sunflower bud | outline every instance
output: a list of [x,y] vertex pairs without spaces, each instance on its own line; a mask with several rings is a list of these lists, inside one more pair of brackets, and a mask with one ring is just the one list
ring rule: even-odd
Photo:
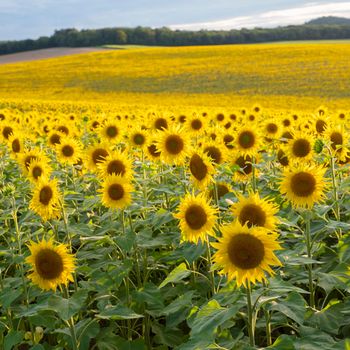
[[317,139],[314,144],[314,148],[313,146],[314,151],[318,154],[322,152],[324,145],[323,141],[321,139]]

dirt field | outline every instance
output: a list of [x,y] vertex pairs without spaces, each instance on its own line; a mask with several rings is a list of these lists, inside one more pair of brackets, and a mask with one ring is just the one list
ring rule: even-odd
[[37,60],[57,57],[77,54],[81,54],[99,51],[108,49],[102,48],[84,47],[86,48],[54,48],[29,51],[12,54],[4,55],[0,55],[0,64],[4,64],[20,62]]

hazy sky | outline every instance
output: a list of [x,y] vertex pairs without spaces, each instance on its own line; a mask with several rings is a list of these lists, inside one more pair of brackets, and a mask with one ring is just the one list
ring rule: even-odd
[[52,35],[55,29],[73,28],[133,27],[139,25],[143,26],[158,27],[166,26],[179,29],[210,29],[251,28],[256,26],[267,27],[289,24],[298,24],[317,17],[330,15],[350,17],[350,1],[326,1],[320,0],[315,2],[294,0],[244,0],[240,1],[228,0],[178,0],[172,1],[158,0],[5,0],[0,0],[0,40],[24,39]]

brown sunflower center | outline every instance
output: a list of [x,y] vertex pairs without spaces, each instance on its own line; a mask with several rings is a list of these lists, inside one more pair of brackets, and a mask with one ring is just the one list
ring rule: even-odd
[[19,153],[21,149],[19,140],[18,139],[14,139],[16,140],[13,140],[12,145],[12,149],[14,153]]
[[[287,131],[283,133],[282,136],[283,139],[291,139],[293,138],[292,134],[288,131]],[[282,142],[286,143],[288,141],[283,140]]]
[[13,131],[12,127],[8,126],[5,126],[3,129],[2,133],[4,138],[7,139],[8,139],[10,135],[11,135]]
[[325,130],[327,125],[325,121],[321,119],[318,119],[316,122],[316,131],[320,134],[322,134]]
[[138,133],[133,136],[133,140],[136,145],[143,145],[145,142],[145,138],[143,134],[139,133]]
[[103,161],[108,156],[108,152],[104,149],[102,148],[98,148],[94,150],[92,154],[92,159],[95,165]]
[[253,132],[249,131],[244,131],[239,135],[238,142],[240,146],[246,149],[253,147],[255,143],[255,136]]
[[252,160],[250,156],[248,156],[245,158],[242,156],[241,156],[236,159],[235,164],[240,166],[242,172],[246,175],[250,174],[251,173],[253,168],[252,167],[252,163],[251,165]]
[[96,129],[100,124],[98,121],[94,121],[92,124],[92,128]]
[[59,126],[57,130],[67,135],[69,134],[69,129],[65,126]]
[[183,150],[184,146],[184,142],[180,136],[176,135],[169,135],[166,140],[165,143],[165,147],[168,152],[174,155],[176,155],[180,153]]
[[208,173],[208,169],[203,160],[198,154],[195,154],[191,157],[189,166],[192,174],[198,181],[200,181],[204,179]]
[[148,150],[150,154],[154,157],[159,157],[161,153],[162,152],[159,152],[155,144],[152,144],[148,146]]
[[38,158],[34,156],[30,155],[26,157],[24,161],[24,163],[26,167],[27,171],[29,169],[30,163],[33,160],[37,160]]
[[222,184],[218,184],[217,187],[217,191],[218,199],[219,199],[225,195],[225,194],[229,193],[229,189],[226,185]]
[[201,129],[202,125],[202,124],[201,120],[197,119],[194,119],[191,123],[191,127],[193,130],[197,130]]
[[125,166],[123,162],[119,160],[113,160],[109,162],[107,168],[107,172],[109,175],[116,174],[124,175],[126,171],[126,170]]
[[112,125],[113,126],[108,126],[106,129],[106,134],[109,138],[113,138],[117,136],[118,135],[118,131],[117,127]]
[[337,149],[337,146],[341,146],[343,143],[343,137],[341,133],[339,132],[333,132],[330,137],[331,143],[332,148],[335,150]]
[[220,113],[220,114],[217,115],[216,119],[219,121],[223,121],[224,119],[224,115]]
[[228,135],[225,135],[223,139],[226,147],[229,149],[233,149],[234,146],[231,143],[234,139],[232,135],[226,134]]
[[113,200],[119,200],[123,198],[124,194],[124,189],[122,185],[118,184],[111,184],[108,189],[108,193],[109,197]]
[[252,227],[253,225],[258,226],[264,226],[266,221],[266,214],[264,210],[258,205],[254,204],[246,204],[241,210],[239,216],[239,221],[243,226],[246,222],[248,226],[248,227]]
[[55,145],[60,143],[60,138],[62,137],[58,134],[55,133],[51,135],[50,138],[50,144]]
[[291,121],[288,119],[284,119],[283,121],[283,125],[286,127],[290,126],[291,125]]
[[245,233],[240,233],[233,236],[230,241],[228,245],[228,255],[230,260],[232,264],[243,270],[252,269],[258,267],[264,258],[265,252],[263,243],[259,239],[252,235]]
[[222,162],[222,154],[219,148],[218,148],[214,146],[209,146],[204,149],[204,152],[208,154],[209,157],[211,157],[214,163],[219,164]]
[[32,170],[32,174],[35,179],[39,178],[42,174],[42,168],[39,166],[34,166]]
[[70,145],[64,145],[62,148],[62,154],[66,157],[71,157],[74,153],[74,148]]
[[291,187],[292,192],[296,195],[300,197],[307,197],[311,195],[315,191],[316,185],[316,181],[313,175],[309,173],[305,172],[300,172],[292,176],[290,185]]
[[44,186],[40,191],[39,195],[39,199],[40,203],[44,205],[48,205],[53,196],[53,192],[50,186]]
[[278,128],[276,124],[274,123],[268,123],[266,127],[267,132],[271,134],[275,134],[278,130]]
[[305,139],[298,139],[294,141],[292,149],[294,156],[299,157],[303,157],[307,156],[310,152],[311,150],[311,146],[309,141]]
[[287,166],[289,163],[288,157],[286,155],[283,150],[280,149],[277,154],[277,158],[278,160],[282,166]]
[[38,275],[42,278],[48,280],[59,278],[64,269],[63,261],[61,256],[56,252],[50,249],[46,248],[39,251],[35,258],[35,265]]
[[185,219],[189,227],[194,230],[199,230],[207,221],[207,215],[205,211],[200,205],[194,204],[193,203],[186,211],[185,215]]
[[168,128],[168,124],[166,119],[162,118],[157,118],[157,120],[155,122],[155,128],[158,130],[166,129]]

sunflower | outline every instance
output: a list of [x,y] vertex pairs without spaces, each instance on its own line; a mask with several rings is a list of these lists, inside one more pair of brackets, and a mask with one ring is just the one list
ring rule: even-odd
[[275,215],[276,215],[278,211],[278,207],[269,200],[260,198],[259,193],[250,193],[247,198],[241,195],[242,194],[237,194],[238,198],[238,202],[234,204],[231,208],[233,214],[242,225],[247,224],[248,227],[257,226],[264,227],[272,231],[276,229],[276,227],[278,220]]
[[60,141],[60,143],[56,145],[55,150],[56,148],[56,154],[59,161],[64,164],[69,164],[73,165],[76,164],[81,157],[82,155],[82,146],[79,141],[73,138],[69,137],[63,137]]
[[31,161],[36,160],[42,161],[46,163],[50,162],[49,161],[48,158],[44,153],[43,151],[37,148],[32,148],[34,149],[24,149],[24,151],[23,152],[19,154],[19,163],[21,167],[24,174],[27,175]]
[[132,171],[132,161],[128,157],[126,152],[118,151],[119,150],[110,152],[108,156],[101,162],[97,165],[99,176],[103,179],[110,175],[119,175],[130,180],[133,176]]
[[50,147],[56,147],[56,145],[60,143],[62,137],[66,136],[65,135],[64,133],[54,130],[51,130],[48,134],[47,138],[47,142]]
[[14,133],[14,128],[11,124],[7,123],[3,123],[5,124],[0,124],[1,137],[4,141],[8,140],[10,136]]
[[231,133],[225,132],[227,133],[223,133],[222,138],[222,140],[225,146],[228,150],[232,150],[234,147],[233,140],[234,142],[234,137]]
[[229,280],[236,279],[237,286],[247,286],[248,282],[255,284],[256,282],[266,280],[265,271],[273,276],[274,272],[270,266],[281,266],[280,262],[273,252],[282,249],[277,239],[277,235],[270,234],[266,228],[257,226],[249,227],[245,225],[241,225],[237,220],[229,224],[221,227],[222,236],[219,240],[219,242],[211,243],[217,250],[213,257],[215,263],[214,268],[221,268],[220,274],[227,274]]
[[176,127],[172,127],[158,133],[157,144],[156,144],[158,152],[161,152],[160,157],[163,162],[172,165],[183,165],[185,160],[189,142],[185,132],[180,128]]
[[212,236],[217,217],[217,209],[211,207],[203,193],[196,196],[192,194],[188,194],[182,199],[178,209],[178,213],[173,216],[180,220],[179,224],[180,230],[181,228],[182,241],[188,241],[196,243],[200,240],[203,242],[207,240],[207,234]]
[[220,142],[210,141],[209,142],[205,142],[202,146],[203,152],[205,153],[212,159],[213,163],[218,165],[224,163],[226,160],[227,155],[227,151],[226,147]]
[[324,136],[330,143],[330,147],[331,151],[338,161],[345,161],[347,155],[349,151],[348,147],[347,147],[349,143],[349,137],[348,132],[346,132],[344,125],[340,124],[339,124],[335,126],[331,126],[327,128],[324,134]]
[[110,175],[105,178],[102,184],[102,188],[98,191],[102,193],[102,204],[109,208],[119,209],[123,209],[131,203],[131,192],[133,191],[133,187],[129,180],[119,175]]
[[147,132],[140,127],[136,128],[132,128],[132,129],[128,136],[128,139],[131,146],[139,149],[143,149],[147,146],[148,140],[147,141],[148,136]]
[[50,180],[44,178],[40,178],[36,185],[33,192],[33,196],[29,206],[31,210],[35,212],[45,221],[54,218],[58,218],[60,215],[60,195],[58,190],[57,181],[56,179]]
[[146,155],[149,160],[156,161],[160,161],[160,157],[161,153],[158,149],[156,140],[152,140],[151,142],[148,142],[146,149]]
[[280,147],[277,152],[277,159],[279,163],[283,166],[288,166],[289,164],[289,159],[286,153],[285,148],[281,147]]
[[198,115],[194,114],[186,119],[185,127],[188,132],[194,135],[197,135],[203,132],[203,129],[204,131],[206,127],[206,123],[204,118]]
[[54,244],[52,239],[48,240],[49,241],[43,240],[37,243],[31,241],[28,247],[30,251],[31,255],[26,258],[25,262],[31,265],[31,272],[28,277],[35,285],[44,290],[49,290],[51,289],[55,291],[57,287],[61,284],[67,285],[69,281],[73,282],[73,277],[72,275],[75,269],[75,257],[68,252],[68,247],[63,244]]
[[84,151],[86,151],[85,156],[85,161],[84,163],[88,169],[92,171],[96,171],[99,163],[103,162],[110,153],[110,146],[105,143],[96,143],[91,145]]
[[[240,168],[234,173],[233,180],[237,181],[246,180],[248,179],[252,176],[253,172],[253,158],[248,155],[246,156],[242,155],[240,153],[234,154],[232,160],[231,159],[231,164],[235,166]],[[255,159],[255,163],[258,163],[258,159],[256,157]],[[257,170],[256,168],[255,174],[257,175]]]
[[288,159],[302,161],[308,161],[312,159],[314,155],[313,146],[312,140],[314,139],[312,134],[301,131],[299,131],[292,133],[293,138],[289,140],[287,146],[286,150]]
[[232,193],[233,191],[232,187],[227,183],[221,182],[217,182],[217,183],[209,188],[208,193],[209,198],[213,199],[217,197],[218,201],[219,200],[228,193]]
[[20,153],[24,151],[24,138],[22,134],[17,132],[15,133],[10,135],[7,142],[9,149],[10,147],[11,155],[12,155],[16,158]]
[[261,138],[257,127],[253,124],[252,123],[251,127],[242,127],[240,130],[239,129],[235,138],[235,143],[236,149],[240,151],[240,153],[244,156],[250,156],[252,157],[256,155],[260,149],[260,138]]
[[323,179],[326,169],[322,167],[314,165],[309,165],[299,164],[286,168],[285,168],[282,180],[280,186],[280,192],[286,195],[287,199],[291,201],[293,206],[297,208],[311,208],[316,203],[322,201],[325,194],[326,186],[327,182]]
[[112,142],[116,142],[116,141],[121,139],[123,132],[122,128],[117,121],[112,119],[113,118],[108,118],[103,124],[100,128],[99,131],[101,138],[103,141]]
[[189,168],[194,185],[199,188],[203,188],[207,186],[212,180],[212,176],[215,171],[215,169],[210,158],[205,153],[200,150],[193,150],[189,158]]
[[30,163],[28,170],[27,176],[29,180],[33,183],[37,183],[40,179],[47,178],[49,178],[52,170],[50,166],[46,163],[43,161],[37,159],[33,159]]
[[152,127],[152,129],[162,131],[169,128],[169,125],[170,123],[168,118],[163,116],[156,116],[153,114],[152,113],[149,117],[150,119],[150,123]]
[[264,122],[263,123],[262,127],[262,131],[265,137],[266,142],[270,142],[274,140],[278,140],[281,134],[282,130],[279,123],[278,124],[278,119],[274,118],[275,119],[269,119]]

